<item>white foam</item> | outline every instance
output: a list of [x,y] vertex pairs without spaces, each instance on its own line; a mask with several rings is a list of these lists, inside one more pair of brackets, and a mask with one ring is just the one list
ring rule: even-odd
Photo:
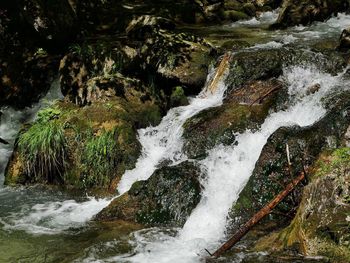
[[279,13],[279,9],[276,9],[276,10],[265,12],[262,13],[256,17],[254,17],[248,20],[242,20],[235,22],[230,25],[233,27],[238,27],[242,26],[255,27],[263,25],[268,25],[273,23],[277,20]]
[[[306,126],[313,124],[325,115],[326,111],[322,104],[322,99],[338,89],[346,88],[349,83],[344,84],[342,75],[336,76],[320,72],[314,67],[304,67],[296,66],[285,70],[283,80],[289,84],[290,105],[288,109],[270,114],[266,119],[259,130],[255,132],[247,131],[237,136],[238,145],[224,146],[220,145],[211,150],[207,158],[201,162],[202,170],[205,176],[202,182],[204,189],[200,203],[190,216],[182,230],[178,231],[178,236],[168,235],[159,230],[144,231],[135,234],[136,241],[135,254],[127,256],[117,256],[104,261],[106,262],[155,262],[159,263],[178,262],[189,263],[200,262],[205,255],[204,248],[215,249],[225,236],[225,232],[228,220],[228,212],[249,179],[259,155],[269,136],[273,134],[279,127],[295,125]],[[307,90],[316,83],[320,84],[321,88],[317,93],[308,95]]]
[[6,218],[6,221],[1,221],[4,225],[4,229],[11,230],[23,230],[29,233],[38,235],[43,234],[56,234],[73,227],[76,228],[82,226],[88,221],[99,211],[109,204],[111,200],[105,199],[101,199],[89,198],[87,202],[78,203],[74,200],[67,200],[62,202],[58,201],[54,202],[49,202],[41,204],[37,204],[29,208],[24,206],[19,213],[15,213],[11,216]]
[[[170,161],[174,164],[183,160],[187,157],[182,152],[182,143],[183,124],[190,118],[206,108],[218,106],[222,104],[222,102],[226,88],[223,81],[224,77],[218,84],[218,87],[213,94],[205,88],[203,90],[197,97],[191,99],[189,105],[171,109],[158,126],[139,130],[139,140],[142,146],[142,155],[138,160],[136,164],[136,168],[125,172],[118,186],[118,192],[122,194],[129,190],[134,182],[148,179],[152,174],[160,162],[165,160]],[[214,70],[208,76],[207,84],[211,82],[210,81],[213,76]]]
[[[119,194],[127,192],[134,182],[148,179],[153,173],[161,161],[166,160],[170,161],[174,163],[184,160],[186,156],[182,154],[182,134],[183,130],[182,126],[187,119],[207,108],[221,105],[226,88],[223,82],[225,78],[225,73],[223,77],[218,83],[218,87],[213,94],[205,88],[197,97],[191,99],[189,105],[171,109],[158,126],[139,130],[139,140],[142,146],[142,154],[133,170],[126,171],[121,180],[118,187]],[[14,214],[12,217],[7,219],[11,222],[6,224],[5,228],[21,230],[34,234],[56,234],[74,227],[78,227],[89,221],[115,198],[119,196],[112,198],[97,199],[91,198],[84,202],[78,202],[74,200],[48,202],[41,204],[34,205],[29,209],[25,208],[19,213]],[[215,72],[214,69],[208,76],[207,84],[209,84]]]

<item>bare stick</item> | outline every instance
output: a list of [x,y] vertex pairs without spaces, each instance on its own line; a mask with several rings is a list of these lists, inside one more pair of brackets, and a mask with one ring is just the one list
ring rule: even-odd
[[233,236],[216,251],[211,255],[215,258],[217,258],[221,255],[226,251],[232,248],[245,234],[263,218],[267,215],[271,213],[272,210],[294,189],[305,177],[304,172],[301,172],[299,176],[293,180],[290,184],[287,185],[285,189],[281,192],[268,204],[264,207],[258,212],[238,230]]

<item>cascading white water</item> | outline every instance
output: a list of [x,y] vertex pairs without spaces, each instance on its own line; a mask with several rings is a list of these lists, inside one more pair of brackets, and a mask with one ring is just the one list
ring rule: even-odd
[[[293,125],[306,126],[313,124],[325,115],[326,111],[322,104],[322,99],[339,89],[346,89],[349,84],[343,78],[343,74],[336,76],[321,72],[314,67],[307,67],[295,66],[285,70],[282,78],[289,86],[289,107],[285,110],[271,113],[257,132],[247,131],[237,136],[238,145],[225,146],[219,145],[210,151],[207,158],[200,162],[204,176],[203,182],[204,189],[200,203],[192,213],[184,226],[175,237],[167,234],[158,229],[143,230],[135,234],[136,243],[135,252],[132,256],[119,256],[103,261],[106,262],[155,262],[159,263],[172,262],[193,263],[201,260],[205,248],[215,249],[225,236],[225,232],[228,220],[228,212],[249,179],[263,147],[269,137],[280,127]],[[316,94],[308,94],[308,90],[313,84],[321,84],[321,88]]]
[[[182,152],[182,144],[183,125],[188,119],[205,109],[221,105],[226,88],[224,84],[225,76],[222,76],[214,93],[204,88],[200,94],[194,98],[190,98],[190,104],[186,106],[177,107],[170,110],[158,126],[139,130],[139,140],[142,146],[142,155],[138,160],[135,169],[126,171],[121,180],[118,186],[118,192],[122,194],[129,190],[134,182],[148,179],[153,173],[160,162],[164,160],[170,161],[174,164],[183,160],[185,157]],[[210,83],[215,71],[213,70],[208,76],[206,87]]]
[[[189,105],[171,109],[158,126],[139,130],[139,139],[142,146],[142,154],[138,160],[134,169],[126,171],[121,180],[118,187],[119,194],[122,194],[130,189],[133,183],[140,180],[146,180],[151,176],[161,161],[168,160],[174,163],[182,161],[186,158],[182,153],[182,127],[186,120],[207,108],[221,105],[226,88],[224,84],[225,73],[217,84],[217,88],[214,93],[205,88],[211,83],[215,70],[213,69],[208,75],[207,84],[201,93],[194,98],[191,98]],[[89,198],[83,202],[78,202],[74,200],[59,201],[40,203],[28,208],[27,206],[19,213],[15,213],[8,219],[11,223],[3,222],[5,229],[14,229],[23,230],[35,234],[56,234],[73,227],[78,227],[92,219],[95,215],[108,205],[114,198],[105,198],[101,199]]]

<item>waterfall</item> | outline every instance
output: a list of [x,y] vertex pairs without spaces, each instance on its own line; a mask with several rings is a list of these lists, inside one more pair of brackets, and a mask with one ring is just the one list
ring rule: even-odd
[[[182,152],[182,141],[183,125],[188,119],[201,111],[210,107],[215,107],[221,105],[223,100],[226,89],[224,82],[229,69],[221,70],[221,74],[215,75],[216,69],[212,68],[209,72],[206,83],[202,92],[195,97],[190,99],[189,105],[177,107],[169,110],[167,114],[158,126],[138,130],[139,140],[142,146],[142,153],[138,160],[134,169],[125,172],[118,186],[118,193],[122,194],[129,190],[133,183],[140,180],[145,180],[149,178],[157,168],[158,164],[165,160],[170,161],[175,164],[187,159]],[[78,227],[89,221],[115,198],[119,197],[107,198],[98,199],[91,197],[86,201],[82,202],[71,200],[48,202],[36,204],[28,209],[27,206],[21,213],[15,214],[9,219],[11,223],[4,223],[6,229],[18,229],[26,231],[33,234],[56,234],[74,227]],[[212,83],[215,83],[216,88],[212,87]],[[224,63],[227,67],[227,58]]]
[[[155,262],[159,263],[172,262],[192,263],[199,262],[205,255],[204,248],[216,249],[225,237],[225,232],[228,221],[228,214],[232,205],[238,198],[241,191],[249,179],[261,152],[269,137],[280,127],[298,125],[303,127],[311,125],[322,118],[326,114],[326,110],[323,106],[322,99],[338,90],[347,88],[349,83],[344,84],[343,73],[336,76],[321,72],[313,66],[304,67],[294,66],[285,69],[281,80],[288,84],[289,104],[287,109],[271,113],[266,119],[258,131],[253,132],[249,130],[237,136],[237,144],[229,146],[219,145],[210,150],[207,158],[199,162],[203,175],[202,183],[204,188],[200,203],[194,210],[182,229],[174,237],[159,229],[143,230],[134,234],[137,244],[134,255],[127,255],[110,258],[105,262]],[[308,94],[309,87],[317,83],[322,87],[316,94]]]

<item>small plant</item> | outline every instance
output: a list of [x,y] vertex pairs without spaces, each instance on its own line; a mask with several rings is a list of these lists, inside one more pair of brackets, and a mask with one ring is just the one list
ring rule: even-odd
[[82,162],[84,166],[85,174],[83,180],[84,186],[105,186],[109,183],[118,162],[118,144],[115,138],[115,131],[103,131],[101,135],[97,136],[93,136],[87,140],[84,151],[82,157]]
[[78,45],[80,44],[73,44],[69,47],[69,51],[77,55],[78,55],[83,58],[91,56],[93,54],[93,50],[91,46],[86,44]]
[[65,162],[67,154],[66,142],[63,129],[57,121],[47,121],[39,120],[25,132],[20,135],[18,142],[18,146],[23,160],[24,160],[27,174],[34,181],[39,181],[43,180],[50,183],[56,181],[63,182],[63,175],[65,168]]
[[47,108],[42,110],[41,109],[38,113],[38,117],[37,118],[38,122],[47,122],[54,119],[58,119],[61,114],[61,111],[59,109],[53,108]]
[[34,56],[43,57],[48,55],[46,50],[45,50],[42,48],[38,48],[34,55]]

